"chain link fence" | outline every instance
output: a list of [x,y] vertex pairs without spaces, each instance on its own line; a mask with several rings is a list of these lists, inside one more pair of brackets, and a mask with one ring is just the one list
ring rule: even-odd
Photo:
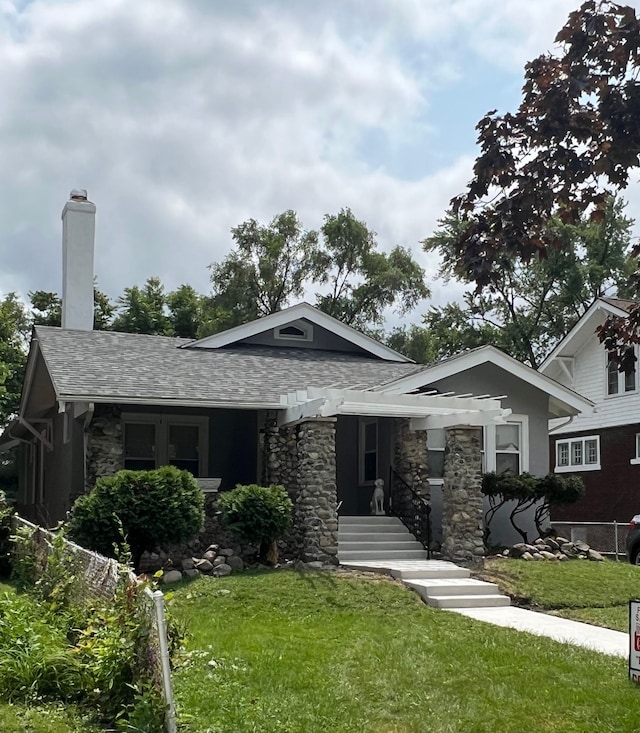
[[[63,544],[64,567],[73,581],[69,590],[71,598],[77,602],[108,601],[114,598],[119,586],[136,587],[138,583],[135,574],[115,560],[86,549],[22,518],[17,514],[12,517],[12,532],[29,541],[14,543],[14,552],[24,558],[26,553],[30,554],[29,560],[33,568],[33,575],[36,580],[44,577],[50,555],[54,550],[54,542]],[[169,657],[164,598],[162,592],[145,588],[143,593],[138,594],[138,600],[148,627],[146,658],[153,677],[162,691],[167,710],[165,726],[167,733],[176,733],[175,713]]]
[[586,522],[552,521],[551,525],[557,534],[573,542],[580,540],[587,543],[590,547],[607,556],[619,561],[626,559],[625,540],[629,522]]

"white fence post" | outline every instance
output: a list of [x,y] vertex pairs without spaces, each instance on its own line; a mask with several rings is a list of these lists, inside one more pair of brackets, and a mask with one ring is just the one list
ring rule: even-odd
[[167,705],[166,719],[165,720],[167,733],[177,733],[175,706],[173,695],[170,661],[170,657],[168,649],[164,599],[163,593],[159,590],[152,592],[147,589],[145,589],[152,599],[155,609],[161,664],[162,678],[165,701]]

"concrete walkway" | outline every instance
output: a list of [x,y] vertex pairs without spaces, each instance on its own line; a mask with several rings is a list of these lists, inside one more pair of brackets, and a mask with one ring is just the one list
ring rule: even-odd
[[[629,634],[546,614],[507,605],[499,606],[480,605],[480,607],[444,607],[421,593],[425,602],[476,620],[551,638],[559,642],[583,647],[602,653],[619,657],[629,657]],[[350,561],[340,564],[358,570],[385,573],[403,581],[407,586],[419,591],[416,587],[416,579],[429,579],[438,578],[440,583],[445,582],[451,583],[462,582],[469,574],[468,570],[446,561],[422,560],[391,560],[379,559],[364,561]],[[477,594],[475,600],[481,604],[484,597],[488,600],[494,596],[484,596]]]
[[629,634],[542,613],[511,606],[494,608],[451,609],[451,611],[477,620],[534,634],[551,638],[559,642],[583,647],[606,654],[619,657],[629,657]]

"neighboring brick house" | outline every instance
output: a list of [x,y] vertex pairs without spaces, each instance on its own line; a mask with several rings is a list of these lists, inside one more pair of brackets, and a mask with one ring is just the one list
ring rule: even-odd
[[[633,301],[605,297],[597,299],[570,332],[555,348],[540,367],[542,373],[575,390],[592,401],[596,407],[592,414],[580,414],[569,420],[552,421],[550,425],[550,445],[551,471],[564,474],[573,473],[582,477],[586,487],[586,496],[577,503],[553,510],[553,519],[560,521],[611,521],[626,522],[640,511],[640,383],[637,366],[621,374],[597,337],[596,328],[610,316],[625,317]],[[630,345],[636,357],[639,347]]]
[[[483,510],[480,483],[482,470],[506,468],[545,474],[548,462],[547,419],[572,416],[591,407],[588,400],[491,347],[483,347],[433,365],[421,365],[305,303],[197,341],[159,336],[93,331],[93,237],[95,206],[77,191],[63,211],[63,281],[62,328],[36,327],[33,332],[19,414],[0,438],[0,449],[20,449],[20,508],[27,516],[48,522],[63,518],[77,496],[92,487],[97,477],[125,468],[146,469],[170,463],[193,473],[205,490],[231,488],[238,483],[283,482],[294,502],[296,546],[304,559],[336,559],[339,516],[368,514],[375,479],[385,480],[385,506],[388,510],[393,491],[414,491],[419,498],[434,494],[433,526],[444,546],[457,548],[456,560],[482,555]],[[451,512],[453,494],[467,509]]]

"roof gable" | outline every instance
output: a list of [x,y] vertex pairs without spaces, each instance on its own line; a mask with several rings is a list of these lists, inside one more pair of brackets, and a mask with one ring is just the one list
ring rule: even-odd
[[592,402],[547,376],[522,363],[493,346],[487,345],[463,353],[426,367],[418,372],[400,378],[382,387],[380,391],[398,393],[409,392],[434,383],[453,375],[459,374],[482,364],[490,364],[507,372],[549,395],[549,410],[551,414],[559,413],[559,416],[584,412],[590,413],[594,407]]
[[[307,323],[333,335],[354,350],[383,360],[407,363],[414,363],[407,357],[321,311],[307,303],[304,302],[253,321],[184,345],[180,348],[193,349],[215,349],[245,342],[255,343],[255,338],[261,335],[270,336],[276,330],[291,326],[304,330],[303,324]],[[297,345],[294,340],[282,340],[281,346]],[[302,338],[299,345],[309,347],[311,342]]]
[[595,330],[608,316],[626,317],[628,313],[628,306],[633,302],[611,298],[598,298],[568,333],[555,347],[540,366],[540,372],[545,374],[550,372],[553,362],[560,357],[573,357],[590,340],[596,337]]

